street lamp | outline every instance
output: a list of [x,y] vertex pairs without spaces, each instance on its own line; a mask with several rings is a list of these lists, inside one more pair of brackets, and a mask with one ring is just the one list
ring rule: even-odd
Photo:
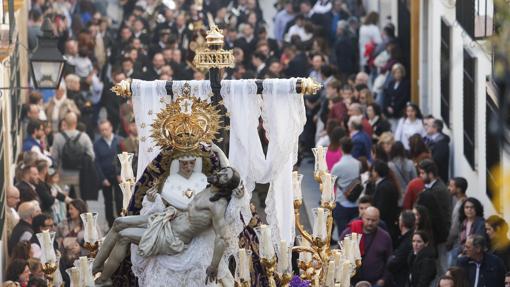
[[65,62],[65,60],[57,47],[57,40],[53,33],[52,26],[49,18],[46,17],[41,28],[43,34],[38,37],[38,45],[35,50],[30,59],[30,66],[34,84],[36,89],[57,89],[60,83],[63,73],[63,69]]

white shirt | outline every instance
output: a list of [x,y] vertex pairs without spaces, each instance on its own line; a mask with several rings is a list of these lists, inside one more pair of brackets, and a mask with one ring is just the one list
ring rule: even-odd
[[359,37],[360,65],[362,66],[366,64],[368,59],[364,56],[366,44],[372,41],[376,44],[382,43],[382,39],[381,34],[379,28],[375,25],[362,25],[360,28],[359,33]]
[[426,133],[421,119],[416,119],[414,122],[407,118],[400,118],[395,134],[395,140],[402,142],[406,150],[410,150],[409,142],[409,138],[413,135],[417,133],[424,137]]

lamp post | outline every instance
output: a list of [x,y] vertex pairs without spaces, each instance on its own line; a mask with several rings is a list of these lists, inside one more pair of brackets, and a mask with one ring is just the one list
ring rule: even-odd
[[38,45],[30,59],[30,66],[34,84],[36,89],[57,89],[60,83],[62,77],[65,60],[57,47],[57,41],[52,29],[50,19],[46,17],[41,28],[43,34],[38,37]]

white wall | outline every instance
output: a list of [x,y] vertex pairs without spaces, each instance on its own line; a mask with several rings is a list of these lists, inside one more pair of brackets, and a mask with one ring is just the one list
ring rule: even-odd
[[[486,76],[491,74],[491,64],[490,57],[464,33],[463,29],[455,20],[455,6],[450,5],[448,1],[422,0],[421,8],[428,11],[422,11],[422,15],[429,15],[420,19],[422,32],[421,38],[428,41],[421,41],[420,56],[420,62],[423,63],[422,59],[426,59],[427,65],[421,67],[420,85],[421,99],[421,107],[426,114],[430,113],[441,119],[440,108],[441,103],[440,96],[440,68],[441,22],[442,16],[451,25],[451,49],[450,92],[451,96],[450,105],[450,125],[445,131],[451,138],[451,176],[464,176],[469,181],[468,196],[474,196],[481,201],[485,208],[487,216],[495,213],[495,208],[486,194],[486,179],[485,144]],[[475,67],[475,115],[463,115],[463,47],[467,47],[477,59]],[[471,168],[463,153],[463,116],[475,117],[475,171]]]

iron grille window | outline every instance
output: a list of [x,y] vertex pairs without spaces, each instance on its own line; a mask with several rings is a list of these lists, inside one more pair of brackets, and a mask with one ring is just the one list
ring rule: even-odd
[[456,1],[456,16],[457,20],[472,39],[481,39],[492,35],[493,31],[493,22],[494,10],[493,1],[489,0],[463,0],[459,1]]
[[488,196],[492,199],[494,192],[493,187],[495,183],[495,178],[493,174],[493,168],[497,167],[500,163],[501,157],[500,145],[499,136],[499,110],[497,106],[494,102],[492,98],[487,93],[486,98],[486,167],[486,182],[487,186],[486,191]]
[[441,94],[441,115],[445,124],[450,127],[450,26],[442,18],[441,25],[441,76],[440,88]]
[[464,104],[463,107],[463,115],[464,155],[473,169],[475,169],[475,124],[476,120],[475,99],[475,65],[476,59],[470,54],[468,50],[464,49],[463,91]]

